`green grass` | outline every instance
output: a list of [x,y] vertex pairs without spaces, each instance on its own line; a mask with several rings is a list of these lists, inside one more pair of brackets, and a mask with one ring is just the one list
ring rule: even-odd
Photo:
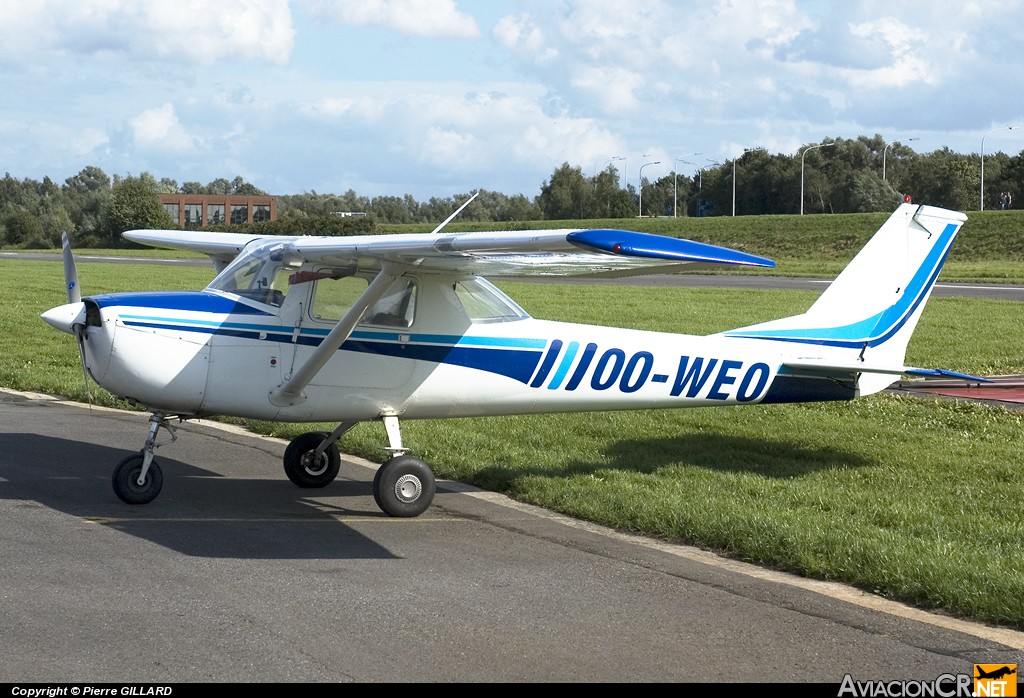
[[[849,403],[731,407],[403,422],[404,441],[443,478],[460,480],[578,518],[672,542],[695,545],[809,577],[844,582],[883,596],[959,616],[1024,630],[1024,519],[1019,514],[1024,495],[1024,412],[961,401],[920,399],[885,393]],[[805,310],[816,294],[793,291],[716,290],[501,283],[529,311],[537,317],[703,334]],[[87,399],[74,341],[37,320],[40,312],[64,301],[60,263],[0,260],[0,323],[8,330],[0,335],[0,386]],[[935,298],[930,301],[908,350],[907,363],[981,374],[1024,373],[1024,304],[1004,301]],[[78,263],[85,293],[156,288],[201,288],[212,276],[210,269]],[[383,428],[365,423],[345,436],[341,449],[379,462],[385,457]],[[253,430],[285,438],[328,425],[251,423]],[[90,398],[97,404],[125,406],[93,384]],[[126,450],[139,446],[145,434],[126,435]]]

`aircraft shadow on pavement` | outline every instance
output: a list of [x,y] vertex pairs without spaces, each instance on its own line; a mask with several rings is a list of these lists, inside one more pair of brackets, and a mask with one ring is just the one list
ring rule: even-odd
[[115,465],[129,453],[120,449],[28,433],[0,433],[0,499],[30,502],[135,536],[190,556],[219,558],[304,559],[389,559],[398,557],[348,524],[387,518],[375,505],[370,484],[346,479],[344,459],[340,478],[324,489],[299,489],[281,474],[280,480],[228,477],[157,454],[164,474],[164,488],[157,500],[141,506],[122,503],[113,492],[111,478]]

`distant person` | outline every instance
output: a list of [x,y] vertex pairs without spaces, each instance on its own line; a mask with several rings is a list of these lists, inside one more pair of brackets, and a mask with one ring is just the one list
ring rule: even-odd
[[1011,209],[1012,203],[1012,197],[1010,193],[1007,191],[1005,195],[1006,199],[1004,209],[1007,210]]
[[999,206],[1000,210],[1006,210],[1008,205],[1007,200],[1008,194],[1002,191],[999,196]]

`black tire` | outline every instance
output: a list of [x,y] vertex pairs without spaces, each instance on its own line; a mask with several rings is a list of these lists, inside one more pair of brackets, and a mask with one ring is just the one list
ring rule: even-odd
[[373,486],[374,497],[381,510],[392,517],[416,517],[423,513],[431,505],[436,489],[435,477],[430,468],[423,462],[411,456],[395,456],[382,463],[375,476]]
[[146,504],[155,499],[161,491],[163,479],[162,472],[156,460],[151,461],[144,483],[139,486],[138,481],[144,460],[144,454],[140,453],[123,459],[115,468],[112,478],[112,483],[115,494],[124,502],[128,504]]
[[335,443],[331,443],[317,459],[313,454],[317,448],[328,435],[326,432],[307,432],[293,439],[286,449],[283,460],[285,473],[294,484],[302,488],[322,488],[334,481],[340,470],[340,453]]

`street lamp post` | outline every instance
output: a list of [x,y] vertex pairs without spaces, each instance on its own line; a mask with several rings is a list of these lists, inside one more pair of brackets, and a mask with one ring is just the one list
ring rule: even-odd
[[698,166],[698,191],[699,189],[697,210],[698,212],[698,217],[702,217],[702,211],[700,193],[702,190],[702,172],[709,166],[719,166],[723,163],[707,159],[707,165]]
[[806,153],[810,150],[818,148],[834,146],[834,142],[830,143],[825,143],[809,146],[802,151],[801,158],[801,168],[800,209],[800,215],[804,215],[804,166]]
[[639,206],[638,217],[642,217],[642,191],[643,187],[642,182],[642,175],[643,169],[649,165],[653,165],[660,164],[660,161],[655,161],[651,162],[645,163],[640,167],[639,182]]
[[[733,165],[733,172],[732,211],[732,216],[736,216],[736,165],[738,158],[734,158]],[[759,148],[745,148],[740,156],[740,158],[747,153],[752,151],[759,150]]]
[[1015,124],[1014,126],[1002,127],[993,129],[984,135],[981,142],[981,152],[980,156],[981,160],[980,179],[980,197],[979,210],[984,211],[984,143],[988,135],[997,131],[1004,130],[1011,130],[1019,127]]
[[[628,188],[628,180],[626,168],[628,163],[629,155],[621,158],[624,162],[623,167],[623,188],[626,189]],[[649,154],[644,154],[640,156],[644,158],[649,156]]]
[[719,166],[723,163],[716,161],[711,161],[709,159],[707,165],[699,166],[698,173],[698,187],[700,191],[702,188],[702,175],[703,171],[709,167],[714,166]]
[[605,162],[603,167],[595,173],[595,178],[594,176],[595,184],[594,183],[595,195],[598,190],[598,182],[599,174],[613,162],[619,160],[624,160],[625,158],[621,156],[614,156]]
[[615,156],[604,162],[603,166],[600,170],[595,173],[595,177],[612,163],[612,162],[620,160],[624,160],[625,158],[621,156]]
[[694,155],[698,155],[703,153],[690,153],[678,158],[676,158],[673,169],[674,173],[674,196],[673,217],[676,218],[677,216],[678,199],[677,192],[678,175],[677,166],[679,162],[683,162],[687,164],[695,165],[696,164],[682,159],[682,157],[686,157]]
[[[886,178],[886,158],[887,150],[899,141],[894,141],[894,142],[887,144],[883,150],[883,161],[882,178],[884,182]],[[913,138],[908,138],[908,142],[919,140],[919,138],[915,137]]]

